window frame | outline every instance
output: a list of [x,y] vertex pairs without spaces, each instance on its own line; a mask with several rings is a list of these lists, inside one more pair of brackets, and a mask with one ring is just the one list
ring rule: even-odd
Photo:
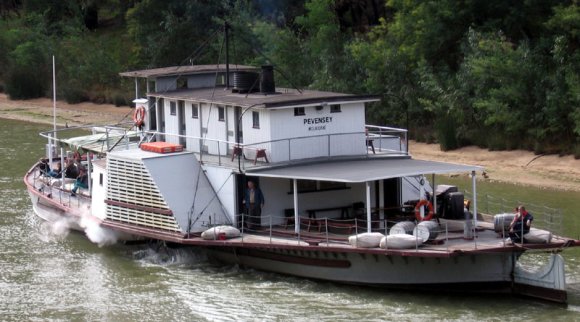
[[170,101],[170,115],[174,116],[177,115],[177,102],[175,101]]
[[260,129],[260,115],[259,111],[252,111],[252,124],[254,129]]
[[334,105],[330,105],[330,113],[340,113],[342,112],[341,105],[337,104],[332,104]]
[[225,122],[225,107],[223,106],[218,106],[218,121],[223,122]]
[[199,117],[199,104],[195,103],[192,103],[191,106],[191,110],[192,118],[194,119],[198,119]]
[[295,107],[294,110],[294,116],[302,116],[306,115],[305,112],[305,107]]

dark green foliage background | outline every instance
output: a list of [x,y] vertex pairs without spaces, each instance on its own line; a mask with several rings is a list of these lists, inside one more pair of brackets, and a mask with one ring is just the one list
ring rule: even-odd
[[119,78],[117,73],[128,70],[189,64],[214,64],[224,62],[223,33],[217,32],[227,20],[231,27],[230,62],[256,65],[269,63],[276,65],[278,85],[355,93],[381,94],[384,100],[368,108],[368,123],[410,128],[411,137],[423,141],[440,143],[444,150],[472,144],[493,149],[528,149],[540,153],[580,154],[580,8],[577,0],[528,0],[516,1],[494,0],[253,0],[188,1],[184,0],[0,0],[0,86],[13,98],[30,98],[50,95],[51,79],[50,63],[52,54],[57,58],[58,96],[70,102],[89,100],[99,103],[128,104],[132,96],[132,80]]

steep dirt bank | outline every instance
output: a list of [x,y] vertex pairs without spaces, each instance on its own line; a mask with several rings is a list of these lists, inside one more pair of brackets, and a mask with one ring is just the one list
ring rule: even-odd
[[[61,101],[57,101],[57,124],[61,126],[75,126],[87,124],[110,124],[118,122],[125,118],[125,120],[131,120],[131,109],[128,107],[116,107],[112,105],[105,104],[83,103],[71,105]],[[52,124],[53,118],[53,102],[49,99],[43,98],[30,100],[18,101],[9,100],[5,94],[0,94],[0,118],[20,120],[39,123]]]
[[410,151],[414,158],[478,165],[485,167],[485,176],[479,175],[482,180],[487,180],[520,184],[544,188],[576,191],[580,192],[580,161],[571,156],[560,157],[556,155],[547,155],[539,156],[527,151],[518,150],[512,151],[490,151],[471,146],[452,151],[442,152],[437,144],[429,144],[410,142]]
[[[474,147],[466,147],[454,151],[442,152],[437,144],[426,144],[410,141],[410,151],[414,158],[444,161],[485,166],[487,179],[479,174],[480,179],[520,184],[555,189],[576,191],[580,192],[580,160],[576,160],[571,156],[560,157],[553,155],[548,155],[539,157],[528,151],[490,151]],[[71,126],[87,124],[109,124],[117,122],[123,119],[130,120],[132,110],[127,107],[117,107],[105,104],[99,105],[91,103],[84,103],[72,105],[58,101],[57,106],[57,123],[61,126]],[[41,123],[52,124],[52,101],[47,98],[22,101],[13,101],[8,99],[6,95],[0,93],[0,118],[6,118]]]

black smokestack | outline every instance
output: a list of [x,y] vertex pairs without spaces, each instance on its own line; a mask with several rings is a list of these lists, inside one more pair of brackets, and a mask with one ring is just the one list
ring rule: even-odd
[[274,93],[275,93],[275,85],[273,67],[272,65],[265,65],[261,67],[263,68],[262,69],[260,81],[260,92],[267,94]]

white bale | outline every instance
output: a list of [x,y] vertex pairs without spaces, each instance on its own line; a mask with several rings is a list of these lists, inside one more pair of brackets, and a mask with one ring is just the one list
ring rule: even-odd
[[415,236],[410,235],[406,234],[396,234],[392,235],[386,236],[380,240],[380,248],[385,249],[409,249],[417,247],[423,243],[422,239]]
[[349,236],[349,241],[350,245],[354,247],[365,248],[374,248],[379,247],[380,242],[384,235],[380,233],[376,232],[370,233],[362,233],[357,235]]
[[410,221],[403,221],[405,222],[400,222],[396,224],[390,229],[389,233],[390,235],[401,234],[407,234],[411,235],[412,234],[415,227],[414,223]]
[[207,240],[218,240],[234,238],[240,236],[240,231],[236,228],[231,226],[227,226],[223,225],[224,226],[216,226],[208,229],[201,234],[202,239]]
[[433,221],[422,221],[415,227],[413,231],[413,235],[416,236],[424,242],[435,239],[438,236],[439,232],[439,225],[437,222]]
[[551,232],[544,230],[533,228],[531,228],[529,232],[523,236],[526,242],[529,243],[536,243],[541,244],[550,243],[551,241],[552,236]]

